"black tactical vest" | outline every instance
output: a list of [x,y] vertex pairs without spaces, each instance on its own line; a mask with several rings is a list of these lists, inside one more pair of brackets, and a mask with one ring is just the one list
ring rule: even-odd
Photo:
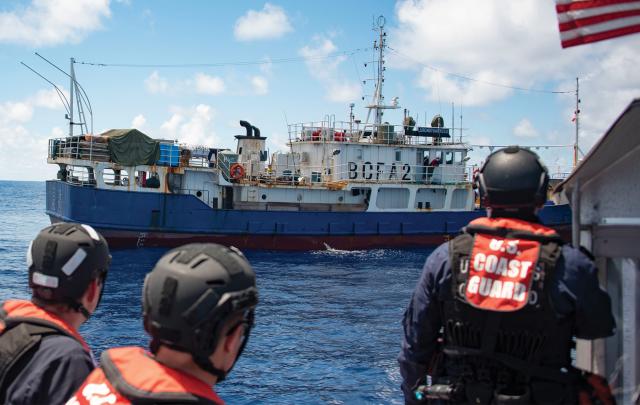
[[[441,291],[443,329],[444,375],[448,376],[447,382],[458,386],[458,400],[481,404],[498,403],[565,403],[572,395],[565,392],[574,380],[571,370],[571,359],[573,320],[559,317],[554,310],[549,293],[549,285],[555,282],[555,271],[557,263],[561,258],[561,239],[557,236],[544,236],[515,229],[479,227],[472,224],[466,228],[464,233],[449,242],[450,261],[452,274],[450,288]],[[469,262],[474,244],[474,236],[479,233],[503,237],[533,240],[541,242],[539,258],[534,273],[527,304],[522,309],[512,312],[497,312],[475,308],[467,303],[464,293],[468,274]]]
[[0,325],[2,326],[0,334],[0,403],[4,403],[7,388],[32,357],[38,348],[43,337],[51,335],[67,334],[54,325],[43,322],[39,323],[33,322],[6,322],[6,313],[0,309]]

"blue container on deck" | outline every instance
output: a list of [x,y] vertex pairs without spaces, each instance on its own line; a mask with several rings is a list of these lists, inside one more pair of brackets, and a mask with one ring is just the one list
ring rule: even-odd
[[170,166],[175,167],[179,166],[180,158],[180,152],[179,145],[170,143],[160,143],[160,157],[157,162],[158,165]]

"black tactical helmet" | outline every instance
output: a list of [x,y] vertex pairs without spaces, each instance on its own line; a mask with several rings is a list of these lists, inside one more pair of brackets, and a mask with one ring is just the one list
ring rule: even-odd
[[476,177],[476,183],[483,205],[492,208],[535,208],[543,205],[546,201],[549,178],[547,170],[534,152],[515,146],[510,146],[492,153],[488,157]]
[[27,253],[27,264],[29,272],[29,285],[32,289],[35,297],[45,302],[67,303],[88,318],[90,314],[79,302],[80,297],[84,294],[91,281],[99,277],[104,281],[111,261],[108,245],[104,237],[88,225],[62,222],[44,228],[31,243]]
[[247,260],[239,250],[215,244],[188,244],[170,251],[161,258],[150,273],[146,276],[143,288],[143,306],[145,328],[153,338],[151,345],[154,353],[161,343],[173,349],[190,353],[199,367],[223,380],[228,372],[215,368],[208,359],[215,350],[221,338],[222,329],[229,319],[235,316],[242,317],[242,322],[246,323],[245,338],[239,352],[238,358],[246,344],[253,321],[253,311],[258,301],[255,274]]

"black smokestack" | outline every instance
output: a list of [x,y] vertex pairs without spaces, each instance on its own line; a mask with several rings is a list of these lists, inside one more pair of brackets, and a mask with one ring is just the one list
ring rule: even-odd
[[242,126],[246,129],[246,135],[247,137],[251,137],[252,135],[252,128],[256,128],[252,126],[249,122],[242,120],[240,120],[239,123]]
[[255,127],[256,126],[252,126],[252,128],[254,132],[254,136],[258,138],[260,137],[260,132],[259,128]]

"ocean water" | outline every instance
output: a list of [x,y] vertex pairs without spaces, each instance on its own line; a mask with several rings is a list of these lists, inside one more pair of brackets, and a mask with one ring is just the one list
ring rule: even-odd
[[[396,360],[401,340],[401,318],[429,250],[375,250],[354,252],[334,251],[291,253],[251,251],[245,253],[255,269],[260,296],[260,303],[256,312],[256,324],[244,353],[227,380],[216,386],[216,392],[230,404],[268,403],[273,404],[402,404],[399,373]],[[105,348],[128,345],[148,345],[148,339],[142,327],[140,294],[144,276],[165,250],[161,249],[115,250],[102,304],[97,313],[80,329],[98,357]],[[48,217],[44,214],[45,187],[43,182],[0,182],[0,300],[29,297],[25,259],[25,253],[29,242],[41,228],[49,224]]]

